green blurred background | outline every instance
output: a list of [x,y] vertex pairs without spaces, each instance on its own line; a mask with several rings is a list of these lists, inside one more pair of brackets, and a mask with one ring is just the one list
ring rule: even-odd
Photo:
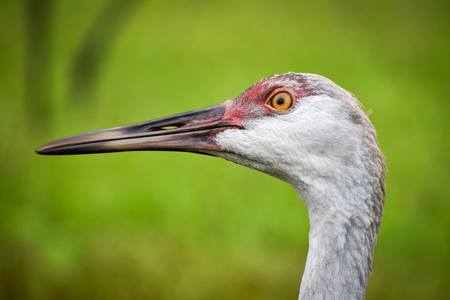
[[386,206],[366,299],[450,299],[450,157],[449,153],[450,103],[450,2],[446,0],[356,1],[233,1],[59,0],[1,0],[0,8],[0,299],[296,299],[307,252],[309,223],[304,205],[290,186],[274,178],[216,158],[183,153],[136,152],[101,155],[54,157],[39,156],[33,152],[39,146],[54,139],[78,133],[137,122],[212,105],[235,97],[262,78],[290,71],[322,74],[355,94],[371,114],[388,165]]

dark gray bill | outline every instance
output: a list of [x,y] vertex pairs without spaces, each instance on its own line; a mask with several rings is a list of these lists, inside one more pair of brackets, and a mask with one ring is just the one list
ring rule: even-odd
[[223,104],[170,116],[145,122],[102,130],[77,135],[60,139],[49,143],[42,146],[35,151],[39,154],[52,155],[81,154],[144,150],[151,151],[179,151],[196,152],[201,153],[201,150],[217,151],[224,152],[214,141],[214,137],[219,133],[227,129],[236,128],[243,128],[240,124],[234,120],[225,118],[226,110]]

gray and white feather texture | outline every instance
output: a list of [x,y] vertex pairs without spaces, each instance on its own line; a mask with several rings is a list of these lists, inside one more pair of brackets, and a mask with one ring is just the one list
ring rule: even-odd
[[296,87],[301,82],[302,89],[310,90],[309,95],[297,100],[296,107],[287,114],[280,114],[275,117],[250,119],[242,123],[246,130],[231,129],[217,135],[216,142],[227,151],[215,154],[230,161],[258,170],[287,182],[295,189],[307,207],[310,220],[309,248],[306,265],[301,284],[299,299],[364,299],[367,283],[372,267],[372,263],[377,236],[381,225],[385,194],[385,176],[386,168],[383,155],[378,144],[375,129],[362,109],[361,105],[353,95],[322,76],[310,74],[290,74],[275,76],[264,84]]
[[82,134],[54,141],[35,150],[40,154],[55,155],[144,150],[183,151],[213,155],[258,170],[287,182],[295,189],[307,207],[310,221],[309,251],[301,285],[299,299],[363,299],[371,270],[377,235],[380,229],[385,197],[385,160],[377,142],[376,131],[354,96],[331,81],[319,75],[289,73],[266,78],[251,87],[235,99],[210,107],[140,123]]

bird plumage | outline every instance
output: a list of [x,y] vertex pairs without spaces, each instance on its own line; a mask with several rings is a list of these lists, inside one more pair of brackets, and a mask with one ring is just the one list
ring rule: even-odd
[[[307,260],[298,299],[364,299],[368,279],[370,275],[377,234],[381,225],[385,194],[385,161],[377,141],[375,130],[361,106],[354,96],[326,78],[312,74],[287,73],[266,78],[248,89],[238,97],[213,107],[142,123],[70,137],[47,144],[36,151],[42,154],[70,154],[138,150],[163,150],[186,151],[213,155],[258,170],[287,182],[295,189],[307,207],[311,225]],[[283,95],[278,103],[273,103],[275,95]]]
[[309,250],[300,292],[300,299],[360,299],[364,298],[368,278],[370,274],[377,235],[381,224],[385,193],[384,175],[386,170],[384,157],[379,149],[374,128],[355,97],[324,77],[310,74],[287,74],[274,76],[261,82],[239,97],[245,98],[257,89],[259,95],[264,94],[261,89],[283,86],[292,88],[299,97],[295,108],[286,113],[282,113],[264,118],[258,117],[242,121],[245,130],[231,129],[218,134],[215,139],[218,145],[228,151],[216,155],[245,166],[259,170],[291,184],[305,203],[308,209],[311,225]]

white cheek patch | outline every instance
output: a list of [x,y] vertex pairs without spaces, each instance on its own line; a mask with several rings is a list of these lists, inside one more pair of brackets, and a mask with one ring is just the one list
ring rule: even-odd
[[[353,157],[346,157],[349,153],[353,155],[359,153],[358,149],[353,149],[358,143],[359,136],[355,134],[354,124],[342,117],[345,113],[340,102],[326,96],[311,96],[303,99],[297,108],[290,113],[247,120],[242,123],[245,129],[231,129],[223,131],[216,136],[215,141],[220,147],[229,153],[215,154],[239,164],[262,171],[276,177],[286,177],[293,173],[315,174],[319,176],[327,176],[335,171],[336,164],[353,160]],[[296,166],[297,170],[292,172],[292,166]],[[316,174],[317,169],[324,174]]]

